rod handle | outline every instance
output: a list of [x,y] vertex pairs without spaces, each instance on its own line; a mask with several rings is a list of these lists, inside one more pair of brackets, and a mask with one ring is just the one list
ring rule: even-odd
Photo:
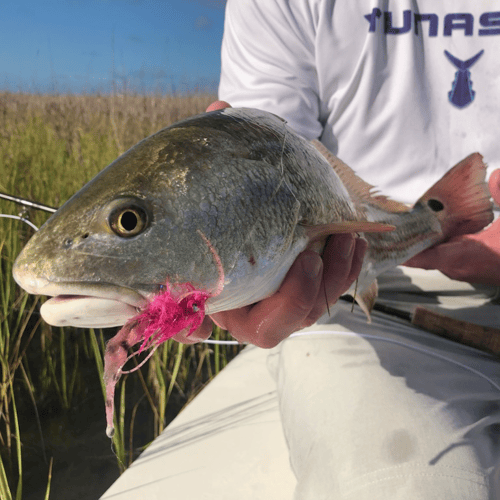
[[500,329],[479,325],[465,321],[456,319],[450,317],[423,307],[417,306],[412,316],[412,324],[438,335],[446,338],[481,350],[486,352],[500,356]]

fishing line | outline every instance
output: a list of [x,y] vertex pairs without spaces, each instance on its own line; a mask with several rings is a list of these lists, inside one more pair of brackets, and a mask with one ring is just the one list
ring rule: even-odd
[[323,284],[323,288],[324,296],[326,304],[327,312],[329,317],[331,316],[330,311],[328,300],[327,292],[326,287],[326,283],[324,279],[322,280]]
[[[19,204],[25,207],[29,207],[51,213],[55,213],[57,210],[57,208],[52,207],[20,197],[7,194],[7,193],[0,192],[0,198]],[[32,223],[27,219],[21,216],[10,215],[6,214],[0,214],[0,217],[14,219],[22,221],[26,223],[32,227],[37,232],[39,228]]]
[[[359,273],[355,281],[355,287],[353,295],[352,294],[353,300],[351,308],[351,313],[355,312],[354,311],[354,307],[356,299],[358,287],[359,279]],[[359,238],[361,234],[357,233],[356,233],[356,237]]]
[[121,466],[125,469],[127,468],[119,456],[114,445],[114,441],[115,440],[111,439],[111,450],[115,457],[118,461]]
[[284,134],[282,148],[280,160],[281,171],[282,177],[279,185],[276,191],[277,191],[283,182],[297,202],[300,204],[299,200],[298,200],[293,191],[286,181],[285,179],[284,170],[284,165],[283,160],[285,149],[286,140],[288,132],[288,128],[286,126],[287,122],[285,120],[283,125],[285,132]]
[[218,282],[217,287],[215,291],[210,293],[210,297],[217,297],[223,291],[224,285],[224,272],[222,263],[218,254],[214,247],[210,241],[198,228],[197,231],[200,236],[206,244],[211,252],[213,256],[213,258],[218,270]]
[[[295,211],[297,214],[300,207],[300,202],[296,197],[294,193],[284,178],[284,164],[283,159],[285,150],[285,146],[288,132],[286,125],[287,121],[283,120],[284,133],[282,147],[281,146],[280,165],[281,178],[270,198],[265,202],[270,203],[275,199],[279,192],[281,185],[282,187],[283,182],[296,201],[297,203]],[[228,266],[228,274],[234,269],[237,264],[239,256],[242,252],[241,249],[245,247],[250,239],[258,223],[260,223],[262,217],[262,213],[264,209],[264,203],[261,203],[260,214],[254,217],[254,222],[251,226],[239,249],[236,253],[236,256],[234,262]]]
[[227,340],[223,340],[207,339],[202,341],[202,343],[210,344],[215,345],[247,345],[247,343],[242,343],[238,341],[234,340],[235,341]]
[[355,312],[354,311],[354,309],[356,298],[356,297],[358,286],[359,277],[357,277],[355,281],[355,287],[353,295],[353,299],[351,309],[351,313]]
[[[141,368],[151,357],[155,352],[159,346],[161,344],[156,344],[156,345],[152,347],[152,348],[144,360],[141,362],[135,367],[129,370],[124,371],[120,369],[119,374],[129,374],[134,372]],[[128,361],[140,353],[136,351],[127,357],[127,358],[124,364],[125,365]]]
[[27,219],[23,217],[14,215],[4,214],[0,214],[0,217],[14,219],[24,222],[30,226],[36,231],[38,231],[39,228],[37,226]]
[[[483,373],[472,367],[448,357],[425,348],[409,344],[402,341],[371,334],[365,334],[353,332],[339,331],[336,330],[332,331],[318,330],[320,331],[304,331],[291,334],[288,338],[292,338],[319,335],[332,335],[352,337],[360,337],[372,340],[390,343],[396,345],[404,347],[453,364],[462,368],[482,378],[490,383],[494,388],[500,392],[500,386],[494,381]],[[234,344],[241,344],[236,341],[224,341],[227,342],[231,342]],[[210,343],[224,342],[222,341],[211,341]]]

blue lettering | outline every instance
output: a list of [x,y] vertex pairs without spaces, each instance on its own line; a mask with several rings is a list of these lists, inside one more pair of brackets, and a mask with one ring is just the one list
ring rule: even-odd
[[407,33],[411,28],[411,20],[412,22],[411,10],[404,10],[403,13],[403,18],[404,22],[403,27],[393,27],[392,22],[392,12],[384,12],[384,17],[385,33],[390,34],[400,34]]
[[[434,37],[438,36],[439,24],[439,18],[437,14],[433,13],[415,13],[411,10],[403,10],[403,26],[393,26],[393,12],[389,11],[383,11],[379,8],[375,6],[370,14],[363,15],[369,24],[369,32],[375,32],[379,26],[382,29],[381,23],[383,22],[384,33],[397,35],[407,33],[411,31],[412,20],[413,21],[415,35],[425,34],[424,22],[428,22],[428,37]],[[443,36],[452,36],[453,32],[457,30],[463,30],[464,36],[472,36],[474,28],[474,16],[470,13],[451,13],[444,16]],[[495,12],[486,12],[481,15],[479,21],[481,28],[477,31],[478,36],[500,35],[500,11]],[[377,22],[383,15],[383,21]]]
[[500,26],[500,12],[489,12],[483,13],[480,17],[480,24],[484,27],[490,29],[479,29],[479,36],[490,35],[495,35],[500,34],[500,28],[493,28],[496,26]]
[[458,13],[454,14],[447,14],[444,19],[444,36],[451,36],[452,30],[457,29],[464,29],[465,35],[467,36],[471,36],[473,31],[473,18],[472,14],[468,13]]
[[376,29],[376,22],[377,18],[381,17],[382,13],[382,11],[378,8],[373,8],[372,13],[364,16],[369,22],[370,24],[369,32],[374,32]]
[[438,32],[438,16],[435,14],[415,14],[415,34],[418,35],[419,33],[419,27],[422,21],[429,21],[429,36],[437,36]]

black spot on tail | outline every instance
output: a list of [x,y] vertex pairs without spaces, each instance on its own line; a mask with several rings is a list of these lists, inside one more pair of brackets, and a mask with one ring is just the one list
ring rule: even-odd
[[108,399],[107,399],[105,403],[106,407],[110,408],[114,405],[113,404],[112,400]]
[[120,343],[120,345],[126,352],[128,350],[130,346],[127,341],[126,342],[125,340]]
[[442,211],[444,208],[444,206],[442,202],[438,200],[434,199],[429,199],[427,203],[430,209],[436,212]]

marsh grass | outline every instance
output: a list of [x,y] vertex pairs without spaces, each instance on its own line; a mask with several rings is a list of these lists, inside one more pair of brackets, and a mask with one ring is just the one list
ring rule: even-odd
[[[15,220],[0,218],[0,499],[20,499],[28,485],[33,498],[70,498],[68,491],[58,492],[56,488],[61,470],[57,444],[51,444],[53,422],[72,422],[90,406],[92,391],[102,390],[103,356],[106,342],[116,330],[88,330],[50,327],[40,319],[39,309],[43,299],[26,295],[12,280],[12,265],[18,253],[34,232],[29,226]],[[188,95],[180,97],[139,96],[39,95],[0,93],[0,190],[57,207],[121,153],[146,136],[180,119],[203,111],[215,97],[208,95]],[[238,348],[201,345],[186,346],[170,341],[161,346],[147,364],[128,376],[123,376],[116,390],[115,436],[113,442],[117,468],[122,472],[193,396],[238,352]],[[16,215],[21,213],[39,226],[48,218],[46,213],[25,209],[0,199],[0,213]],[[38,482],[32,480],[34,463],[43,474]],[[102,434],[105,430],[104,396],[101,401]],[[226,334],[219,329],[214,330],[216,338],[226,338]],[[140,362],[133,358],[131,369]],[[71,429],[65,428],[65,435],[72,435]]]

